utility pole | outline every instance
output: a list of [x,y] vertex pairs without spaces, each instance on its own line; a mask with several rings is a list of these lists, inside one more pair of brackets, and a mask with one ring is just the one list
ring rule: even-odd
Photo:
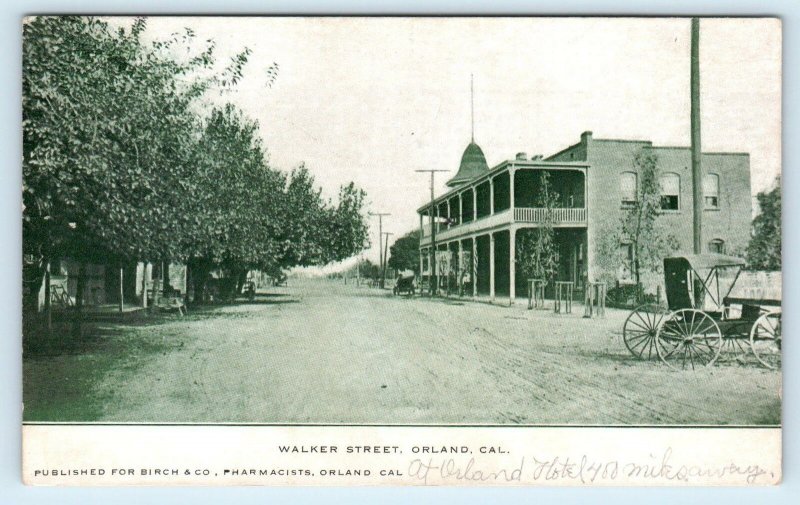
[[383,264],[381,282],[381,288],[385,287],[384,286],[384,281],[386,276],[387,264],[387,257],[386,259],[388,248],[389,236],[394,234],[389,232],[384,232],[383,234],[385,237],[385,245],[383,249]]
[[690,109],[692,177],[693,189],[693,236],[694,254],[702,254],[702,220],[704,204],[702,190],[701,139],[700,98],[699,38],[699,18],[691,18],[691,46],[690,85],[691,105]]
[[[438,275],[436,275],[436,223],[434,220],[435,209],[434,178],[436,172],[449,172],[449,170],[439,169],[421,169],[414,172],[423,172],[430,173],[430,207],[429,214],[431,229],[431,248],[432,252],[431,259],[429,284],[431,295],[436,295],[438,280]],[[436,278],[434,282],[434,277]]]
[[[383,238],[382,225],[382,217],[391,215],[390,213],[386,213],[378,212],[374,213],[370,212],[369,214],[373,216],[377,216],[379,220],[379,270],[381,272],[383,272],[383,253],[382,242]],[[381,278],[379,282],[379,287],[382,289],[384,286],[384,282]]]

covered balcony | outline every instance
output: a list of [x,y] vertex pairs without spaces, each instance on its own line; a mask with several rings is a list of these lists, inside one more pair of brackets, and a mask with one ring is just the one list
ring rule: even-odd
[[585,227],[587,222],[586,195],[586,166],[579,164],[549,163],[540,161],[536,163],[507,162],[497,167],[488,174],[445,194],[435,201],[432,220],[429,205],[420,209],[421,246],[431,242],[431,225],[436,226],[436,242],[474,234],[518,223],[524,227],[537,227],[549,222],[555,227]]

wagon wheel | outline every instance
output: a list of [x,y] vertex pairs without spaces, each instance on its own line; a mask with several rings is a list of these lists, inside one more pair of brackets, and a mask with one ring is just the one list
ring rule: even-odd
[[764,366],[770,369],[778,369],[781,365],[781,313],[777,311],[772,311],[760,316],[753,325],[750,334],[750,345],[758,361]]
[[720,329],[716,322],[707,314],[701,311],[693,309],[681,309],[670,314],[661,321],[656,338],[656,347],[659,357],[670,367],[684,369],[688,367],[695,368],[709,366],[715,362],[720,353],[722,345],[722,337]]
[[639,358],[648,360],[654,358],[657,354],[655,343],[658,328],[665,314],[664,309],[658,305],[652,304],[648,304],[635,308],[627,318],[623,326],[623,339],[626,346],[633,355]]

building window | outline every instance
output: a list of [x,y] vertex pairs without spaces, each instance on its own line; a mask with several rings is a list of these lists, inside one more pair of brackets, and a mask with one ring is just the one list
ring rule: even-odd
[[633,281],[633,274],[634,258],[633,247],[631,243],[622,243],[619,247],[620,265],[618,271],[618,279],[623,282],[629,282]]
[[671,173],[667,174],[663,174],[660,178],[661,202],[661,210],[679,210],[680,206],[680,177],[676,174]]
[[725,252],[724,241],[720,239],[715,239],[710,241],[708,245],[708,249],[710,253],[717,253],[722,254]]
[[719,176],[716,174],[706,174],[703,179],[703,187],[705,207],[707,209],[719,209]]
[[621,175],[620,187],[621,185],[621,201],[623,207],[629,207],[634,205],[637,200],[637,174],[634,172],[623,172]]

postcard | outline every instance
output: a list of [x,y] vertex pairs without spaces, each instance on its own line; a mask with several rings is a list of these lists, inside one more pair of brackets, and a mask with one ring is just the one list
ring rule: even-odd
[[23,19],[22,126],[23,482],[42,486],[197,485],[619,486],[774,485],[781,482],[781,21],[775,18],[467,17],[112,17],[40,15]]

